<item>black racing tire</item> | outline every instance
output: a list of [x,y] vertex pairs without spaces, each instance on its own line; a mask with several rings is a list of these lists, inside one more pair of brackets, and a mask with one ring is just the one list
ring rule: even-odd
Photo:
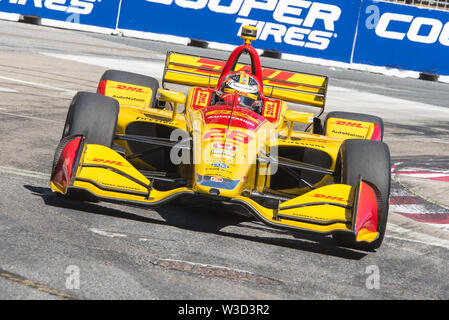
[[325,119],[324,126],[324,132],[326,132],[326,130],[328,119],[333,118],[344,119],[358,121],[368,122],[377,124],[380,127],[381,131],[381,141],[383,141],[384,129],[384,125],[383,120],[379,117],[367,114],[357,113],[338,111],[334,111],[328,113]]
[[117,100],[99,94],[87,92],[78,92],[73,99],[68,111],[62,138],[75,135],[84,135],[86,143],[103,145],[111,148],[113,143],[118,118],[119,108],[119,104]]
[[152,99],[151,97],[150,107],[157,108],[157,103],[156,94],[159,87],[159,81],[155,78],[148,76],[123,71],[113,70],[107,70],[100,79],[100,83],[103,81],[107,80],[125,83],[132,85],[142,86],[148,88],[150,88],[153,92]]
[[384,142],[358,139],[348,139],[342,143],[336,165],[336,175],[334,178],[336,183],[341,183],[357,187],[359,186],[360,176],[365,181],[369,183],[380,198],[378,201],[378,226],[379,238],[372,243],[356,245],[354,237],[349,237],[347,233],[337,233],[333,234],[333,238],[338,245],[353,247],[357,247],[371,251],[380,247],[384,237],[388,218],[391,177],[391,164],[389,148]]

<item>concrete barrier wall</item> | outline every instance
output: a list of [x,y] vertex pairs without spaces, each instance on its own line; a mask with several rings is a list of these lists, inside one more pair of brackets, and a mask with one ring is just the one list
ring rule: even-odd
[[258,40],[253,43],[255,47],[264,50],[272,50],[283,53],[341,62],[393,68],[444,75],[449,75],[449,65],[445,62],[449,52],[449,12],[373,0],[346,0],[342,1],[328,0],[310,1],[302,0],[104,0],[1,0],[0,4],[0,12],[40,17],[51,21],[60,22],[60,26],[76,29],[85,29],[92,26],[94,32],[101,28],[110,32],[121,32],[144,38],[171,39],[193,39],[237,46],[242,40],[238,37],[242,25],[253,25],[259,28]]

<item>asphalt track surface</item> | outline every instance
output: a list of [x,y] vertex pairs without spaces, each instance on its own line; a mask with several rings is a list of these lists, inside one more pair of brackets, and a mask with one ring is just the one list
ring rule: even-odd
[[[154,210],[107,203],[80,203],[59,198],[49,190],[49,175],[54,151],[60,138],[69,103],[76,91],[94,91],[103,72],[109,68],[159,75],[166,51],[171,50],[225,58],[229,53],[204,49],[0,21],[0,299],[328,299],[449,299],[449,276],[447,272],[449,257],[449,235],[447,230],[391,211],[385,241],[377,252],[366,252],[335,246],[332,239],[301,235],[275,230],[245,217],[230,213],[223,208],[186,208],[174,204]],[[390,147],[393,161],[426,168],[432,160],[444,169],[448,163],[449,84],[403,79],[355,71],[263,58],[263,65],[329,75],[330,81],[327,110],[344,110],[377,114],[384,118],[386,127],[385,140]],[[440,214],[446,215],[448,183],[442,180],[404,180],[394,183],[394,196],[411,194],[427,199]]]

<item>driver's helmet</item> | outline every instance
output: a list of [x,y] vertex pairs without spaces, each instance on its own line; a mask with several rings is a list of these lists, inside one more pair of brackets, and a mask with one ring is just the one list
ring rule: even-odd
[[260,99],[260,87],[258,81],[251,74],[244,72],[236,72],[228,75],[223,79],[222,87],[221,90],[223,94],[222,99],[234,101],[237,97],[237,104],[248,109],[253,109],[254,103]]

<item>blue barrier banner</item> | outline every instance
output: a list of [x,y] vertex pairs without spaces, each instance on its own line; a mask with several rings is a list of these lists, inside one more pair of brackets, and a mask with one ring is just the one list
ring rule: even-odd
[[0,12],[14,13],[23,15],[38,16],[43,18],[62,21],[94,26],[115,29],[119,7],[120,0],[31,0],[0,0]]
[[355,63],[374,65],[430,73],[449,75],[449,64],[446,60],[449,56],[449,11],[443,11],[369,0],[363,0],[353,61]]
[[243,41],[238,37],[242,25],[252,25],[257,27],[259,31],[258,40],[254,42],[254,47],[262,49],[272,49],[281,52],[346,62],[350,61],[361,0],[347,0],[343,1],[327,0],[310,1],[300,0],[123,0],[119,20],[118,28],[132,30],[172,35],[194,39],[224,43],[238,46]]

